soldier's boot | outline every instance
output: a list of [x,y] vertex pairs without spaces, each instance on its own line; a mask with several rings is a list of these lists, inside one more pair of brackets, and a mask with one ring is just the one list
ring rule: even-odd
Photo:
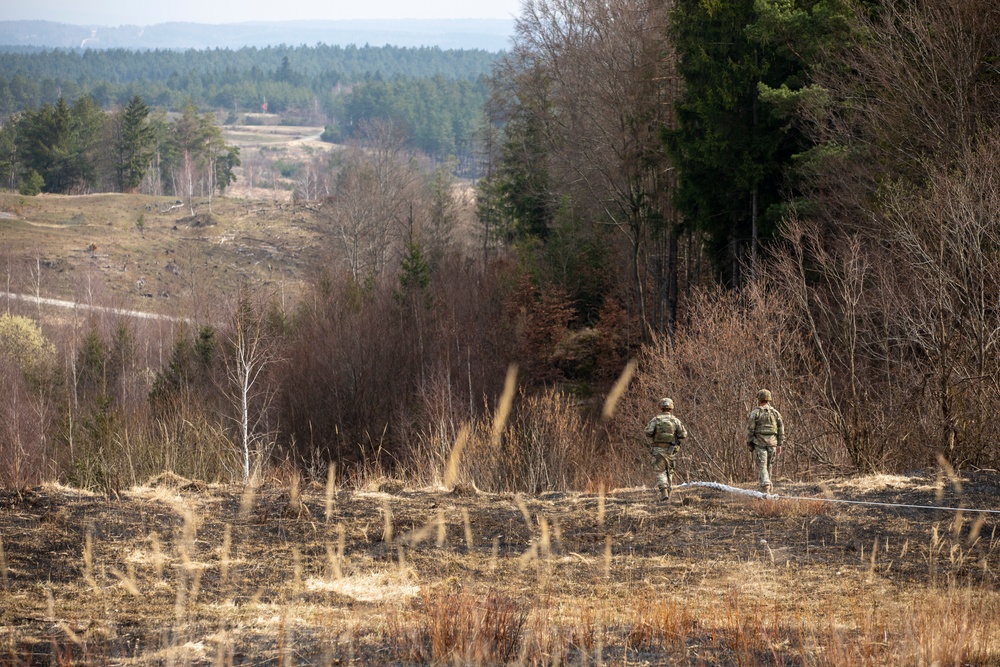
[[771,495],[773,491],[773,485],[771,484],[767,484],[766,486],[761,489],[765,494]]
[[669,502],[670,496],[670,487],[661,487],[660,489],[659,500],[662,502]]

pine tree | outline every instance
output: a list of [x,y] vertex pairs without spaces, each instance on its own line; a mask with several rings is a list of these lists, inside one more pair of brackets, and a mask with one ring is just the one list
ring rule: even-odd
[[793,156],[809,147],[802,133],[789,120],[785,107],[789,96],[807,88],[811,55],[804,49],[789,48],[788,36],[796,32],[812,36],[815,50],[836,15],[834,3],[821,0],[678,0],[672,15],[672,31],[678,55],[678,69],[686,88],[677,108],[678,128],[664,133],[666,142],[679,169],[677,205],[687,222],[707,233],[718,272],[730,285],[741,282],[741,264],[754,267],[759,241],[776,231],[776,215],[789,183],[787,177]]
[[133,192],[139,187],[148,169],[154,153],[155,136],[154,129],[148,121],[150,110],[139,95],[134,95],[120,115],[118,133],[115,144],[115,150],[117,157],[116,171],[119,189],[124,192]]

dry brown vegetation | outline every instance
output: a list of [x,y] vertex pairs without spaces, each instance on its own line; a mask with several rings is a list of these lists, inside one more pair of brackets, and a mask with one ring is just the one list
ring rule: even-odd
[[0,638],[4,664],[389,664],[1000,665],[1000,544],[996,516],[826,503],[819,497],[997,509],[1000,476],[983,472],[958,478],[911,475],[780,485],[781,493],[814,500],[748,501],[712,490],[678,492],[669,506],[653,502],[653,492],[642,487],[594,493],[487,494],[466,486],[413,489],[377,476],[355,487],[275,481],[259,487],[208,486],[167,474],[111,497],[50,484],[0,495],[0,610]]

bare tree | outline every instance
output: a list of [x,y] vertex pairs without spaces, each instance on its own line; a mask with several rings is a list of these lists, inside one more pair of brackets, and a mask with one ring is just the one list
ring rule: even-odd
[[854,31],[857,37],[815,67],[813,76],[825,94],[813,100],[827,102],[806,105],[801,108],[814,143],[819,147],[806,172],[811,195],[818,201],[814,214],[827,225],[842,228],[846,226],[863,231],[879,224],[871,218],[878,202],[870,196],[886,183],[898,179],[917,185],[922,183],[929,167],[951,163],[1000,122],[1000,88],[996,84],[1000,51],[1000,8],[991,0],[891,0],[869,10],[863,2],[855,4]]
[[254,188],[260,185],[263,180],[264,162],[260,148],[254,148],[246,153],[242,161],[242,171],[248,190],[248,197],[252,200],[254,197]]
[[954,461],[984,464],[987,450],[995,447],[997,429],[978,416],[994,412],[1000,404],[1000,355],[996,354],[1000,336],[1000,231],[996,218],[1000,205],[1000,180],[995,169],[1000,159],[1000,135],[994,134],[958,157],[955,167],[934,169],[928,188],[914,193],[897,191],[890,194],[885,204],[890,260],[895,270],[887,273],[882,287],[891,295],[900,343],[922,381],[921,392],[925,405],[934,405],[933,418],[921,420],[922,442]]
[[787,244],[775,257],[769,268],[775,302],[782,303],[792,317],[798,318],[798,329],[810,343],[818,361],[817,376],[822,380],[820,396],[815,397],[817,412],[838,435],[857,469],[872,470],[880,468],[889,449],[886,430],[874,427],[884,423],[881,413],[884,403],[896,386],[875,381],[869,366],[874,359],[885,359],[885,348],[876,351],[871,347],[880,343],[880,329],[873,326],[879,315],[874,311],[877,301],[872,284],[876,271],[858,236],[846,236],[834,244],[825,243],[817,228],[794,218],[786,222],[783,234]]
[[[673,176],[659,132],[672,123],[672,109],[678,86],[667,36],[668,13],[672,3],[666,0],[527,0],[518,19],[512,54],[502,63],[501,80],[518,82],[517,104],[532,108],[543,128],[553,187],[559,195],[570,198],[573,213],[594,223],[613,225],[629,243],[631,279],[637,314],[647,330],[653,326],[647,313],[643,252],[660,221],[670,221],[671,233],[676,231],[670,203]],[[669,279],[676,283],[676,261]]]
[[331,195],[325,155],[314,156],[314,157],[305,163],[296,180],[294,194],[295,198],[306,202],[315,201]]
[[270,423],[270,410],[275,392],[273,387],[267,382],[267,373],[279,357],[273,340],[268,331],[264,304],[259,300],[255,300],[245,286],[241,288],[226,337],[229,349],[226,370],[228,383],[226,393],[233,408],[232,419],[236,422],[243,459],[242,477],[245,484],[250,480],[253,460],[258,467],[264,464],[265,447],[274,430]]
[[325,215],[333,224],[333,232],[339,240],[353,279],[358,283],[383,275],[392,258],[400,256],[402,249],[402,241],[413,201],[416,197],[416,174],[408,163],[402,136],[390,122],[372,122],[363,129],[365,143],[354,147],[339,175],[335,197],[327,202]]
[[823,365],[826,404],[856,465],[868,469],[903,460],[932,461],[941,453],[958,462],[987,461],[992,428],[977,415],[990,412],[996,400],[995,337],[996,270],[996,195],[997,129],[1000,125],[1000,89],[996,85],[996,64],[1000,51],[1000,10],[989,0],[882,2],[875,11],[857,5],[855,40],[815,74],[830,102],[805,108],[818,149],[806,172],[814,202],[810,220],[791,221],[774,270],[779,297],[792,304]]

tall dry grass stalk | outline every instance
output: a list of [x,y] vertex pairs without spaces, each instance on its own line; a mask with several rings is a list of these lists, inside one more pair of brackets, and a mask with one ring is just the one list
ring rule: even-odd
[[338,563],[343,561],[346,548],[346,529],[342,523],[338,523],[337,528],[337,554]]
[[231,563],[232,527],[229,523],[224,524],[223,541],[220,555],[219,564],[220,576],[221,582],[224,588],[229,584],[229,574]]
[[166,559],[163,553],[163,549],[159,537],[158,533],[154,531],[149,536],[150,546],[152,554],[152,560],[154,571],[157,581],[162,581],[164,566]]
[[2,535],[0,535],[0,584],[6,590],[8,586],[8,567],[5,553],[3,543]]
[[324,517],[325,523],[329,524],[333,513],[336,490],[336,463],[331,463],[328,468],[327,473],[327,477],[325,491],[325,508]]
[[48,583],[45,587],[46,597],[46,621],[50,623],[56,622],[55,599],[53,593],[52,586]]
[[342,565],[344,556],[345,544],[345,532],[342,524],[338,524],[337,528],[338,536],[338,541],[335,549],[329,542],[324,546],[326,547],[328,567],[329,574],[328,578],[333,581],[339,580],[343,578],[343,574]]
[[459,431],[449,456],[444,477],[444,486],[447,488],[453,488],[458,479],[459,475],[459,465],[462,453],[469,439],[470,431],[468,425],[463,425]]
[[85,541],[83,553],[84,573],[84,579],[94,592],[98,592],[99,588],[98,584],[94,577],[94,558],[93,535],[93,531],[92,527],[88,527],[85,537]]
[[382,542],[390,545],[393,541],[394,534],[393,527],[393,515],[391,507],[387,499],[382,504],[383,523]]
[[303,567],[301,554],[298,548],[294,546],[292,548],[292,577],[291,588],[293,595],[298,596],[304,591],[302,576],[303,574]]
[[443,548],[446,542],[447,528],[443,509],[438,508],[436,515],[436,527],[437,527],[435,544],[438,549]]
[[258,488],[258,480],[252,479],[245,484],[241,495],[240,506],[238,517],[241,522],[245,522],[249,520],[252,512]]
[[491,432],[490,441],[491,445],[495,448],[499,448],[501,437],[506,426],[510,414],[517,385],[516,381],[517,377],[517,365],[510,365],[507,371],[503,391],[494,414]]
[[599,527],[603,527],[605,520],[605,494],[606,490],[603,482],[600,482],[598,493],[597,516],[597,523]]
[[466,548],[470,553],[474,548],[474,540],[468,508],[463,507],[461,510],[463,521]]
[[635,359],[631,359],[626,365],[619,377],[608,394],[603,405],[602,412],[603,419],[609,419],[613,417],[619,401],[624,394],[637,368],[638,363]]

